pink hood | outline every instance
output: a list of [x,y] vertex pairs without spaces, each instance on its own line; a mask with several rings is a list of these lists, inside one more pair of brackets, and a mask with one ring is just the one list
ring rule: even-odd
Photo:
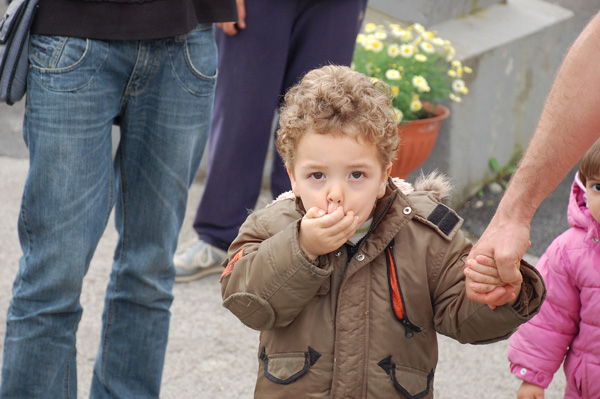
[[585,188],[581,182],[577,173],[572,185],[567,214],[569,223],[572,227],[581,229],[587,231],[586,239],[592,239],[599,236],[599,224],[593,219],[589,210],[587,207],[587,202]]
[[554,374],[565,359],[565,372],[567,376],[567,385],[565,398],[600,398],[600,313],[600,265],[599,224],[592,218],[585,199],[585,191],[577,177],[572,186],[568,209],[568,221],[572,227],[556,238],[548,248],[536,266],[545,280],[548,292],[546,299],[539,313],[527,323],[521,326],[511,338],[508,353],[512,373],[521,379],[546,388],[550,383]]

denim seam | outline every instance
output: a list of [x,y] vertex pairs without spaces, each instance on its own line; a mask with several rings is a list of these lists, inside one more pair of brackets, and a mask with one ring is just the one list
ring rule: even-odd
[[73,353],[76,349],[75,345],[74,344],[67,358],[66,370],[63,388],[64,388],[64,397],[65,399],[69,399],[69,388],[68,390],[69,384],[69,377],[70,361],[71,357],[72,359]]
[[122,242],[121,249],[118,260],[119,264],[119,271],[115,275],[115,281],[113,289],[113,297],[108,300],[108,305],[106,321],[106,330],[104,336],[104,342],[102,346],[102,364],[100,372],[101,374],[101,379],[104,380],[104,376],[106,361],[106,356],[108,349],[110,338],[110,331],[112,326],[113,314],[113,308],[114,294],[119,291],[119,284],[120,270],[123,260],[127,242],[127,215],[125,181],[125,174],[123,170],[124,160],[123,151],[119,151],[120,163],[121,163],[120,172],[121,177],[123,209],[123,217],[121,238]]
[[146,44],[140,40],[138,47],[138,51],[135,64],[128,82],[125,89],[123,98],[122,102],[121,111],[122,112],[125,103],[130,96],[136,95],[142,92],[147,88],[150,83],[151,79],[155,72],[157,64],[156,53],[154,49],[151,50],[152,60],[152,66],[149,73],[150,74],[144,73],[145,85],[140,88],[135,88],[135,90],[130,90],[132,83],[140,76],[138,72],[138,67],[140,60],[140,55],[142,51],[142,46]]

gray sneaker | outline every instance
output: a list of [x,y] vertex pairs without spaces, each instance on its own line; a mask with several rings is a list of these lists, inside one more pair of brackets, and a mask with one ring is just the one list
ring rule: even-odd
[[174,258],[174,262],[176,274],[175,282],[187,282],[197,280],[211,274],[221,273],[223,270],[221,263],[228,257],[226,252],[207,243],[201,240],[195,240],[182,248],[176,251]]

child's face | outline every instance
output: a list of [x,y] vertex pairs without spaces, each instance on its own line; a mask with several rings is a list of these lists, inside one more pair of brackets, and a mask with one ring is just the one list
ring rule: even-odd
[[306,133],[297,144],[294,169],[288,171],[293,191],[296,196],[301,198],[304,206],[307,211],[312,207],[317,207],[331,214],[338,206],[342,206],[344,212],[353,211],[355,215],[359,216],[359,226],[371,216],[376,200],[384,196],[387,179],[391,171],[391,165],[384,171],[381,165],[376,147],[373,143],[360,142],[349,136],[342,134],[326,134]]
[[588,206],[592,216],[596,221],[600,223],[600,176],[594,176],[586,180],[586,194]]

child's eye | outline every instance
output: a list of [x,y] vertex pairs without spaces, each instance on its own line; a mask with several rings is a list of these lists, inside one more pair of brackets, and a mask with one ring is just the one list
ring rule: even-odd
[[318,180],[322,179],[324,176],[325,175],[321,172],[315,172],[310,175],[311,178]]
[[351,173],[351,178],[354,179],[359,179],[363,177],[365,175],[361,172],[356,171]]
[[600,183],[596,183],[598,184],[594,184],[592,187],[593,190],[596,191],[600,191]]

